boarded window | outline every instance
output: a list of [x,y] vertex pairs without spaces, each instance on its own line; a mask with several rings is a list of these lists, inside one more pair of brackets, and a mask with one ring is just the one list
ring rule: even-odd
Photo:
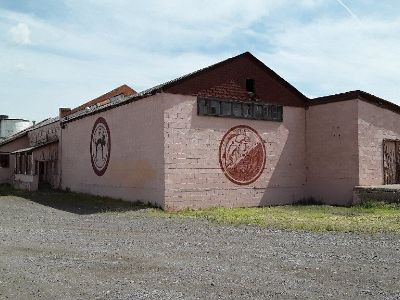
[[202,99],[198,101],[198,114],[201,115],[207,115],[208,111],[207,107],[207,103],[206,100]]
[[232,103],[230,102],[225,102],[225,101],[221,103],[221,115],[224,116],[231,116],[232,114]]
[[283,108],[281,105],[271,104],[263,104],[251,102],[240,102],[232,100],[220,100],[198,97],[198,115],[218,116],[223,117],[231,117],[240,118],[261,120],[282,122],[283,118]]
[[0,154],[0,167],[3,168],[9,168],[10,165],[10,161],[9,154]]
[[244,118],[252,118],[252,106],[253,105],[249,104],[244,103],[243,105],[242,103],[242,113]]
[[254,118],[257,119],[262,119],[263,113],[263,106],[261,105],[254,105]]
[[215,100],[211,100],[213,101],[210,101],[208,109],[208,114],[211,115],[220,115],[220,102]]
[[242,110],[241,103],[233,103],[233,116],[237,117],[241,117],[242,115]]

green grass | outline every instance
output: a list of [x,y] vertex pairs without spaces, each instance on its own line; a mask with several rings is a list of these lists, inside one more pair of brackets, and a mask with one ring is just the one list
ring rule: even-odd
[[[236,225],[247,224],[279,229],[314,231],[328,231],[370,233],[393,233],[400,234],[400,204],[390,204],[377,201],[370,201],[351,207],[342,207],[323,205],[291,205],[256,208],[215,208],[195,210],[185,210],[177,212],[165,212],[156,208],[148,209],[149,214],[164,217],[191,218],[205,219],[216,223]],[[0,196],[18,196],[40,204],[78,214],[86,214],[110,212],[125,212],[151,208],[151,206],[140,203],[127,202],[106,197],[102,197],[79,193],[49,190],[30,192],[16,190],[8,185],[0,185]]]
[[165,213],[170,216],[186,218],[197,218],[209,220],[217,223],[239,225],[243,224],[263,226],[270,228],[294,230],[317,231],[331,231],[346,232],[369,233],[400,233],[400,205],[396,204],[387,204],[374,201],[351,207],[340,207],[324,205],[295,205],[275,206],[259,208],[214,208],[198,210],[187,210],[171,213]]

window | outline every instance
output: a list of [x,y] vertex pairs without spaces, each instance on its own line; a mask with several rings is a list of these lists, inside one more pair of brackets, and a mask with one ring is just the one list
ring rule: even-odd
[[252,93],[254,92],[254,83],[255,83],[254,79],[246,79],[246,91]]
[[281,106],[277,106],[277,119],[275,120],[282,122],[283,120],[283,107]]
[[226,102],[224,100],[221,104],[221,115],[224,116],[231,116],[232,114],[232,103],[230,102]]
[[263,104],[251,102],[241,102],[230,100],[220,100],[205,98],[198,98],[198,115],[226,117],[240,118],[261,120],[282,122],[283,118],[283,108],[281,105],[269,104]]
[[235,102],[237,103],[232,103],[233,107],[233,116],[237,117],[241,117],[242,115],[242,110],[241,103],[239,103]]
[[252,106],[254,105],[250,104],[244,103],[242,105],[242,114],[244,118],[252,118]]
[[0,154],[0,167],[3,168],[9,168],[10,163],[9,154]]
[[210,103],[209,109],[208,110],[208,114],[211,115],[220,115],[220,102],[215,100],[211,100]]
[[254,108],[254,118],[257,119],[262,119],[263,113],[263,106],[261,105],[254,105],[253,110]]
[[198,100],[198,114],[201,115],[207,115],[207,104],[206,100],[202,99]]
[[271,117],[273,120],[277,119],[277,110],[276,106],[271,106]]

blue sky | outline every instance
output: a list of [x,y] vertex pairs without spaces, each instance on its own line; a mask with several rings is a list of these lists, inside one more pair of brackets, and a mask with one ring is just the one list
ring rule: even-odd
[[357,89],[361,89],[400,104],[400,1],[348,0],[279,0],[184,1],[78,0],[0,0],[0,113],[37,121],[58,114],[58,107],[73,107],[98,96],[124,83],[139,91],[246,51],[251,52],[306,95],[313,97]]

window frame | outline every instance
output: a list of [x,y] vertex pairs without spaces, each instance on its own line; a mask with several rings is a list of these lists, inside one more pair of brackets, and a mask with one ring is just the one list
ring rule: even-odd
[[[278,122],[283,122],[283,105],[272,103],[266,103],[243,101],[237,101],[229,99],[222,99],[201,97],[197,97],[197,115],[202,116],[209,116],[225,118],[235,118],[253,120],[269,121]],[[226,114],[223,108],[228,102],[230,105],[230,114]],[[214,108],[217,102],[219,103],[218,108],[215,112],[211,111],[213,106]],[[240,106],[240,115],[237,110],[238,106]],[[248,110],[246,114],[245,114],[244,110],[246,107]],[[256,115],[256,109],[257,107],[258,115]],[[261,115],[259,110],[261,106]]]

